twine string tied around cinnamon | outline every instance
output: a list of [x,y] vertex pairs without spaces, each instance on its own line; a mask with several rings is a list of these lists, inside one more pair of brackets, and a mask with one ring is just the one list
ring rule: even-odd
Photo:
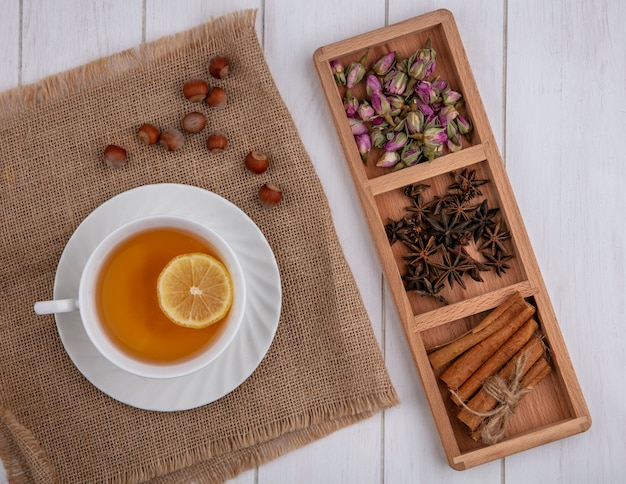
[[462,402],[462,406],[474,415],[485,418],[480,428],[480,438],[483,443],[490,445],[499,442],[504,436],[510,416],[514,413],[520,401],[524,395],[528,393],[532,389],[521,387],[521,380],[525,373],[526,359],[526,355],[522,354],[516,359],[513,372],[511,376],[508,380],[497,374],[486,379],[483,384],[483,389],[492,397],[496,400],[497,404],[493,409],[487,412],[477,412]]

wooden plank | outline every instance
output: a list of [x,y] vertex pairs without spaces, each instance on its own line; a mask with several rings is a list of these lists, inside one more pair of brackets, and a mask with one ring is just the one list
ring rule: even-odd
[[65,2],[48,2],[44,0],[24,0],[23,5],[23,42],[22,57],[23,73],[22,80],[24,84],[32,83],[50,75],[61,72],[97,59],[138,45],[142,39],[142,0],[133,0],[118,2],[87,3],[76,0]]
[[[626,337],[624,322],[626,275],[626,225],[621,214],[626,203],[623,181],[626,174],[622,147],[607,140],[623,138],[626,98],[624,94],[626,63],[623,53],[626,37],[622,23],[626,10],[622,1],[595,3],[576,1],[566,5],[552,2],[536,10],[538,2],[509,3],[509,38],[507,106],[507,168],[557,315],[567,348],[597,426],[607,421],[607,428],[592,430],[581,437],[529,452],[527,458],[513,457],[507,459],[507,481],[512,484],[540,480],[619,482],[626,472],[626,462],[618,456],[626,454],[626,443],[623,438],[626,420],[617,410],[622,395],[626,394],[626,381],[621,374],[626,364],[621,346]],[[528,122],[529,116],[539,119],[555,116],[546,126]]]
[[20,0],[11,0],[3,3],[3,10],[0,19],[0,43],[3,47],[0,51],[0,84],[0,91],[16,87],[20,80],[20,27],[21,23],[20,12]]
[[[342,157],[311,61],[312,54],[318,46],[358,33],[360,29],[371,29],[382,25],[384,21],[384,4],[376,0],[331,2],[295,2],[287,0],[266,0],[264,14],[264,43],[266,59],[279,91],[291,114],[306,149],[312,155],[316,170],[332,211],[332,218],[345,255],[354,275],[377,337],[382,338],[381,308],[382,280],[380,267],[349,172]],[[378,415],[361,423],[349,427],[286,455],[259,468],[258,483],[294,482],[309,483],[344,481],[370,483],[377,482],[382,472],[381,441],[382,416]],[[358,22],[349,22],[349,12],[358,12]],[[281,143],[278,139],[271,142]]]
[[258,33],[263,34],[263,13],[262,8],[263,2],[259,0],[233,0],[226,2],[209,2],[201,0],[188,0],[175,6],[168,0],[147,0],[145,11],[145,42],[156,40],[164,36],[176,34],[200,25],[220,16],[239,10],[250,9],[259,9],[256,20],[256,28]]

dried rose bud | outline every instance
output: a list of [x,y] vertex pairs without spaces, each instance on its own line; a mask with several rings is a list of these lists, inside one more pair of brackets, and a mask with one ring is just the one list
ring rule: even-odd
[[472,126],[470,121],[459,114],[456,119],[457,126],[459,133],[463,134],[463,135],[467,134],[472,131]]
[[412,143],[405,146],[405,148],[402,152],[400,157],[402,164],[406,167],[413,166],[419,162],[422,154],[421,148],[416,143]]
[[395,126],[393,126],[392,131],[396,132],[405,131],[406,129],[406,119],[402,117],[398,116],[400,117],[394,118],[396,122]]
[[348,120],[351,130],[352,134],[355,136],[368,133],[368,129],[366,125],[362,122],[354,118],[348,118]]
[[350,89],[357,85],[360,81],[361,82],[367,73],[367,57],[369,53],[369,49],[368,48],[361,57],[358,62],[352,62],[346,70],[346,87]]
[[346,78],[343,66],[340,61],[336,60],[331,60],[330,63],[331,70],[335,79],[335,82],[339,85],[346,85]]
[[455,107],[451,105],[446,105],[440,109],[438,114],[440,121],[442,125],[446,123],[455,119],[459,115]]
[[418,98],[415,98],[413,101],[414,104],[420,112],[422,112],[425,117],[431,117],[434,115],[434,111],[432,107],[428,104],[423,102]]
[[443,93],[447,88],[448,90],[448,85],[447,81],[439,78],[436,79],[432,81],[432,86],[436,93]]
[[[367,51],[359,61],[352,62],[345,72],[340,62],[331,62],[332,75],[343,73],[348,87],[364,81],[366,97],[356,102],[348,88],[343,103],[357,147],[364,161],[373,147],[384,151],[376,165],[397,170],[441,156],[446,147],[451,151],[458,151],[461,147],[462,137],[472,130],[471,121],[460,116],[455,106],[462,101],[461,93],[451,89],[447,81],[433,75],[436,64],[436,51],[430,47],[430,39],[409,58],[399,58],[396,52],[383,53],[371,64],[367,64]],[[335,81],[341,84],[341,77]]]
[[420,81],[416,83],[416,84],[414,89],[419,98],[425,103],[429,104],[433,104],[437,99],[437,94],[431,83],[427,81]]
[[446,142],[446,144],[448,148],[451,152],[456,152],[462,149],[462,143],[461,139],[460,134],[459,132],[456,132],[453,137],[448,135],[448,139]]
[[358,116],[364,121],[369,121],[376,114],[374,110],[371,106],[367,101],[362,101],[359,105],[357,112]]
[[403,110],[405,106],[405,101],[403,97],[399,95],[388,95],[387,98],[390,104],[390,115],[395,116],[400,115]]
[[393,75],[388,78],[385,87],[388,93],[391,94],[401,95],[405,92],[407,85],[408,81],[408,77],[406,73],[399,71],[393,71]]
[[371,105],[375,112],[380,115],[387,115],[390,113],[391,109],[390,103],[387,97],[381,92],[377,91],[378,92],[373,92],[370,99]]
[[423,151],[424,155],[428,161],[431,161],[437,158],[443,154],[443,144],[439,145],[436,145],[431,147],[423,146]]
[[376,61],[372,67],[372,70],[377,74],[382,76],[386,74],[391,70],[395,63],[396,59],[396,55],[395,51],[384,55]]
[[447,136],[446,132],[444,128],[434,127],[425,129],[423,136],[423,143],[426,148],[434,148],[440,146],[447,141]]
[[448,139],[453,138],[457,136],[458,130],[457,126],[454,120],[450,120],[445,123],[446,135]]
[[356,136],[355,139],[358,150],[362,157],[363,161],[365,161],[369,152],[371,148],[371,142],[369,134],[366,133]]
[[405,125],[408,133],[411,134],[420,133],[423,131],[424,121],[424,114],[420,111],[412,111],[407,114],[405,121]]
[[446,89],[442,91],[441,90],[441,94],[442,100],[444,105],[453,105],[459,102],[462,97],[462,95],[458,92],[454,91],[450,89]]
[[408,137],[405,132],[393,132],[387,136],[387,141],[384,146],[385,151],[396,151],[402,149],[406,144],[408,140]]
[[435,68],[436,62],[436,51],[430,47],[430,41],[429,39],[423,49],[418,49],[415,54],[411,58],[408,74],[415,79],[422,80],[430,77]]
[[349,90],[345,94],[344,107],[345,111],[348,118],[352,118],[356,117],[359,106],[359,100],[351,94]]
[[383,133],[381,129],[373,129],[370,135],[371,140],[371,144],[375,147],[380,148],[382,148],[387,141],[386,135]]
[[347,70],[346,79],[346,86],[349,90],[355,86],[364,78],[367,71],[366,67],[362,64],[358,62],[354,62],[349,65]]
[[383,87],[378,77],[370,74],[366,79],[366,89],[367,95],[371,97],[373,93],[382,92]]
[[376,164],[376,166],[381,167],[389,168],[395,166],[399,162],[400,158],[399,154],[394,151],[385,151],[379,159]]

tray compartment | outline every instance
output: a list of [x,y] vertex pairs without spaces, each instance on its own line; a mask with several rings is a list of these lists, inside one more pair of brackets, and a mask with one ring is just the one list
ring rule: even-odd
[[[395,50],[397,58],[409,58],[418,48],[422,48],[429,39],[432,46],[436,48],[437,56],[437,61],[434,75],[446,81],[451,89],[464,93],[466,90],[462,79],[455,64],[445,60],[452,58],[452,52],[442,23],[421,30],[413,31],[397,37],[388,38],[382,37],[380,41],[363,47],[355,45],[354,49],[347,52],[337,52],[336,56],[329,59],[329,61],[340,61],[345,68],[352,62],[357,62],[367,53],[368,66],[382,56]],[[374,164],[381,154],[381,149],[373,148],[368,157],[367,162],[360,166],[367,180],[387,175],[391,170],[378,167]],[[464,149],[481,143],[481,130],[474,129],[463,142]],[[334,120],[345,136],[351,135],[347,119],[344,113],[343,118],[339,117]],[[341,106],[346,90],[344,86],[335,85],[335,101]],[[463,102],[459,109],[462,114],[467,116],[473,121],[473,111],[470,103]],[[360,83],[349,91],[357,98],[363,98],[365,94],[364,83]],[[352,140],[352,146],[348,146],[353,156],[360,159],[356,145]],[[384,29],[379,33],[383,34]]]
[[[486,184],[479,187],[482,194],[470,200],[469,205],[478,206],[486,199],[490,209],[499,209],[493,221],[499,221],[508,231],[510,226],[505,213],[499,208],[499,197],[486,162],[479,163],[467,165],[461,169],[444,173],[430,178],[420,179],[415,182],[375,196],[377,208],[380,215],[380,223],[384,225],[413,215],[405,208],[411,206],[411,200],[404,192],[407,187],[418,185],[426,185],[430,187],[423,192],[422,197],[425,203],[446,195],[448,188],[455,180],[452,174],[468,170],[475,172],[477,179],[489,180]],[[508,267],[499,276],[493,269],[480,272],[482,282],[474,281],[467,273],[462,279],[466,289],[455,283],[452,287],[448,285],[439,293],[451,304],[505,287],[528,279],[519,258],[516,242],[511,234],[510,239],[504,242],[508,252],[513,258],[507,262]],[[408,291],[406,295],[414,316],[443,307],[442,303],[432,298],[418,295],[413,291]],[[407,261],[403,258],[409,251],[401,241],[389,245],[398,268],[397,276],[401,276],[407,272],[406,267]],[[482,263],[490,263],[478,250],[484,239],[476,241],[472,238],[466,245],[462,246],[472,258]],[[436,261],[441,263],[441,256],[437,253]],[[427,227],[429,223],[425,222],[419,227]],[[444,163],[439,167],[446,167]]]
[[[515,414],[511,417],[505,440],[510,439],[520,434],[570,418],[574,416],[571,407],[562,402],[563,389],[562,380],[558,371],[555,371],[550,342],[543,331],[542,316],[539,311],[534,316],[539,324],[538,333],[547,347],[547,357],[553,369],[552,373],[523,398]],[[491,309],[430,329],[420,332],[424,347],[428,349],[446,343],[469,330],[477,324],[486,316]],[[440,404],[446,408],[450,424],[459,443],[461,452],[483,447],[481,443],[475,441],[468,436],[466,428],[459,422],[455,415],[459,408],[452,402],[449,391],[445,384],[438,379],[449,365],[432,372],[437,381],[441,400]],[[526,297],[527,301],[536,307],[536,300],[532,297]]]

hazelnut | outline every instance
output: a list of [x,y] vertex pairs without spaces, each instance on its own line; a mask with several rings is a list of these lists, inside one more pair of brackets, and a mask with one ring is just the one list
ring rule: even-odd
[[159,137],[159,144],[165,148],[169,151],[174,151],[180,149],[184,144],[184,136],[179,130],[172,128],[164,130]]
[[206,97],[209,91],[209,87],[206,81],[199,79],[192,79],[183,84],[183,93],[185,98],[193,102],[202,102]]
[[261,152],[257,151],[250,151],[246,156],[244,160],[245,167],[252,172],[257,174],[261,174],[267,170],[269,164],[269,160],[265,154]]
[[182,125],[184,130],[188,132],[193,134],[201,132],[205,128],[206,124],[206,118],[203,113],[195,112],[191,112],[184,116],[182,120]]
[[278,204],[282,199],[282,192],[280,188],[276,185],[270,182],[269,182],[260,187],[258,194],[259,199],[263,205],[268,206],[274,206]]
[[223,88],[219,87],[213,87],[206,98],[206,103],[211,107],[218,108],[222,108],[226,106],[227,102],[227,96],[226,92]]
[[210,152],[215,153],[223,151],[227,147],[228,143],[227,137],[224,133],[220,132],[214,132],[209,135],[207,142],[207,148]]
[[211,76],[217,79],[224,79],[228,76],[229,72],[229,62],[227,58],[221,55],[214,55],[210,60],[208,69]]
[[137,134],[140,140],[144,143],[148,145],[154,144],[158,141],[160,130],[155,126],[151,124],[146,123],[141,126],[138,130]]
[[108,145],[105,149],[103,154],[103,158],[106,164],[112,168],[119,168],[125,165],[127,161],[127,153],[125,149],[119,146],[115,145]]

